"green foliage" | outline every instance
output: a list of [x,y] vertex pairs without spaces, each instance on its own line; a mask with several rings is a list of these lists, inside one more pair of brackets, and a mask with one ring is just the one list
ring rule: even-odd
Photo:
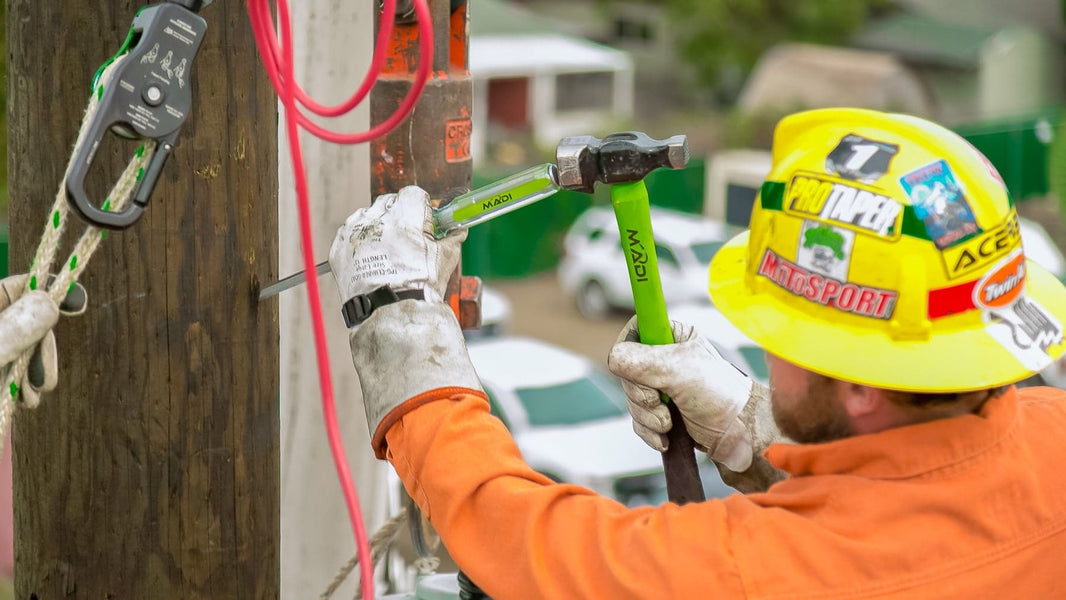
[[1059,210],[1064,228],[1066,228],[1066,118],[1055,129],[1054,137],[1048,150],[1048,180],[1050,193],[1058,199],[1059,205]]
[[[0,223],[7,222],[8,213],[7,174],[7,92],[6,59],[7,54],[6,41],[6,27],[0,27],[0,157],[3,157],[0,161]],[[0,2],[0,23],[6,23],[5,6],[7,2]]]
[[722,138],[722,146],[726,148],[750,148],[771,150],[774,129],[779,121],[785,116],[798,111],[802,107],[796,107],[792,109],[766,110],[750,113],[736,109],[730,111],[726,116],[723,123]]
[[801,41],[826,44],[840,44],[864,24],[871,11],[887,9],[891,0],[668,0],[670,14],[676,31],[680,55],[694,67],[701,82],[714,90],[734,92],[764,51],[778,43],[786,41]]

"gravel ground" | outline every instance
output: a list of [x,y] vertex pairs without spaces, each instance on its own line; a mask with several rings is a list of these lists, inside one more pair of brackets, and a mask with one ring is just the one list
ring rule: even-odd
[[619,312],[603,320],[595,321],[584,318],[578,312],[573,298],[565,295],[559,286],[555,270],[523,279],[486,281],[485,285],[499,291],[511,301],[512,319],[507,333],[540,339],[571,350],[586,356],[606,368],[607,355],[617,336],[632,314]]

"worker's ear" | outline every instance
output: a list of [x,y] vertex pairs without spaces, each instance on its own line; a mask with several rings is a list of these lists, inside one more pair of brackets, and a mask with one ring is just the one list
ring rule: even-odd
[[878,411],[886,399],[879,389],[870,387],[855,383],[838,381],[840,388],[840,397],[844,408],[848,415],[853,419],[861,418],[872,414]]

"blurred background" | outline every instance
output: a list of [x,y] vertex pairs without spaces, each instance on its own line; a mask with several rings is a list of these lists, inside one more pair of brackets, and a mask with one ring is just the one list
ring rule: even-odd
[[[653,218],[664,279],[677,284],[666,291],[672,316],[696,324],[739,368],[758,378],[766,377],[761,351],[717,315],[702,289],[708,261],[720,244],[745,227],[759,185],[769,168],[769,146],[774,125],[785,114],[810,107],[851,106],[904,112],[935,120],[957,131],[987,156],[1001,174],[1024,220],[1023,241],[1029,254],[1061,277],[1066,275],[1061,249],[1066,245],[1066,77],[1066,0],[500,0],[474,0],[471,6],[470,69],[474,84],[472,149],[475,187],[535,164],[552,161],[560,137],[637,129],[659,138],[686,133],[693,158],[686,170],[654,172],[647,180],[652,203],[661,209]],[[587,426],[607,420],[629,426],[613,381],[601,377],[608,350],[633,309],[616,231],[596,208],[610,204],[604,188],[592,196],[568,192],[472,229],[463,252],[463,273],[482,277],[486,284],[483,330],[469,334],[472,353],[494,399],[494,409],[514,430],[526,456],[557,478],[577,481],[629,503],[662,501],[652,455],[648,472],[621,472],[618,465],[585,466],[551,456],[551,425]],[[602,400],[583,423],[554,423],[557,416],[534,391],[559,387]],[[7,275],[7,160],[0,162],[0,275]],[[0,464],[0,523],[11,523],[9,448]],[[1,149],[6,157],[6,51],[0,57]],[[0,526],[0,573],[11,573],[11,528]],[[1055,365],[1033,382],[1062,385],[1065,365]],[[512,365],[521,363],[555,375],[541,380]],[[498,360],[509,353],[538,359]],[[711,494],[730,493],[711,480]]]

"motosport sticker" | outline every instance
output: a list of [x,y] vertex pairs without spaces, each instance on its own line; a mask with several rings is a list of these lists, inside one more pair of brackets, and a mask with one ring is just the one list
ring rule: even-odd
[[826,160],[826,170],[830,173],[834,173],[844,178],[858,181],[869,184],[878,181],[889,169],[892,158],[899,152],[899,145],[881,142],[865,138],[856,134],[849,134],[841,139],[837,146],[831,151]]
[[956,178],[945,160],[940,160],[903,175],[900,180],[901,185],[910,199],[916,216],[923,221],[927,233],[938,248],[943,249],[979,231],[973,212]]
[[819,272],[841,281],[847,281],[855,232],[815,221],[804,221],[797,251],[796,264],[806,269]]
[[783,204],[786,211],[806,217],[814,218],[858,231],[886,237],[897,237],[900,231],[899,224],[902,214],[902,206],[892,198],[855,184],[813,174],[800,174],[792,178]]
[[757,273],[795,295],[824,306],[828,306],[840,311],[863,316],[881,319],[890,319],[898,296],[897,292],[859,285],[811,271],[791,262],[767,248],[764,254]]

